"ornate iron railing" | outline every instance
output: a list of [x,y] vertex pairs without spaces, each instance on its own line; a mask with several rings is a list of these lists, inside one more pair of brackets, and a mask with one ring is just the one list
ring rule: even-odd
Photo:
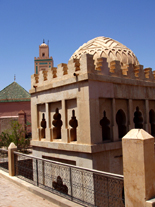
[[1,169],[8,172],[8,150],[7,150],[0,148],[0,169]]
[[18,152],[14,152],[15,158],[15,162],[16,176],[42,188],[49,191],[57,194],[73,201],[81,204],[85,206],[89,206],[108,207],[106,206],[115,207],[124,207],[124,192],[123,187],[124,185],[123,180],[123,176],[84,168],[61,163],[24,154]]

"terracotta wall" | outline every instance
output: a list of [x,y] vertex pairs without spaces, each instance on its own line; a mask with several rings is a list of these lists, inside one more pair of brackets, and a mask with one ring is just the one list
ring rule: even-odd
[[[8,123],[10,120],[10,118],[13,119],[15,118],[17,120],[19,115],[20,114],[18,114],[21,110],[25,112],[25,122],[27,122],[27,120],[30,124],[31,122],[31,109],[30,102],[26,101],[27,102],[8,102],[0,103],[0,132],[4,130],[5,128],[5,122],[6,124],[6,128],[8,128]],[[31,126],[29,126],[28,129],[29,132],[31,132]]]

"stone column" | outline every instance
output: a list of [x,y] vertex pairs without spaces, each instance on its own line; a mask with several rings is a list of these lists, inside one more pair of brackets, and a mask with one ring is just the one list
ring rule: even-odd
[[62,101],[62,113],[61,118],[63,123],[61,131],[62,135],[61,134],[62,138],[62,141],[65,142],[69,142],[69,141],[68,137],[69,139],[66,127],[67,126],[66,119],[66,103],[64,99]]
[[17,150],[17,147],[13,142],[9,145],[8,150],[8,161],[9,175],[11,176],[15,176],[15,164],[14,153],[13,152]]
[[47,102],[45,105],[46,116],[45,114],[46,124],[46,135],[45,133],[46,139],[47,141],[51,141],[50,131],[49,124],[49,105]]
[[145,100],[145,121],[144,119],[145,123],[144,122],[145,126],[145,130],[150,133],[149,130],[148,126],[149,124],[149,104],[148,100]]
[[113,124],[113,141],[118,141],[119,140],[118,133],[118,129],[116,121],[116,117],[115,104],[115,100],[113,97],[112,102],[112,110]]
[[125,202],[125,206],[128,207],[142,207],[147,206],[146,201],[150,199],[155,197],[155,171],[154,148],[154,139],[152,136],[142,129],[132,129],[124,136],[122,140],[123,154],[123,160],[124,180]]
[[134,116],[133,107],[132,99],[129,99],[128,102],[129,113],[128,111],[129,115],[129,130],[133,128],[134,128],[134,124],[133,120]]

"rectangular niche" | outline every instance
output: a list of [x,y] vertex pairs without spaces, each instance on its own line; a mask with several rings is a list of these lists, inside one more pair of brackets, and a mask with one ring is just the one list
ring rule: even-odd
[[49,127],[52,128],[53,127],[52,123],[54,114],[56,113],[56,109],[58,108],[60,114],[62,114],[62,110],[61,101],[57,101],[59,102],[55,102],[49,103]]
[[[99,98],[99,118],[98,122],[100,125],[100,134],[103,142],[104,141],[112,141],[113,137],[112,129],[113,121],[112,103],[112,99],[104,98]],[[106,125],[105,122],[104,124],[105,120],[107,120]],[[104,123],[102,126],[102,122]]]
[[150,100],[149,103],[149,110],[148,108],[149,112],[151,109],[155,111],[155,101],[154,100]]
[[51,132],[51,140],[56,139],[61,139],[62,137],[61,132],[63,123],[62,120],[62,110],[61,101],[59,101],[55,102],[49,103],[49,125]]
[[[37,117],[38,115],[37,120],[37,125],[39,129],[41,126],[41,122],[43,117],[43,113],[45,116],[45,103],[41,104],[38,104],[37,107]],[[46,120],[46,115],[45,118]]]
[[[133,113],[132,117],[133,115],[134,128],[141,128],[145,129],[145,123],[147,123],[146,117],[145,106],[145,101],[143,100],[137,100],[135,99],[132,101],[133,105]],[[135,120],[137,120],[136,124],[135,121]],[[141,123],[139,127],[139,124],[138,123]],[[138,116],[135,115],[138,114]],[[138,127],[137,125],[138,124]]]
[[69,99],[71,100],[66,100],[66,104],[65,102],[66,108],[66,127],[68,130],[68,140],[69,142],[73,141],[77,141],[77,136],[78,122],[79,118],[78,120],[77,107],[77,100],[75,99]]

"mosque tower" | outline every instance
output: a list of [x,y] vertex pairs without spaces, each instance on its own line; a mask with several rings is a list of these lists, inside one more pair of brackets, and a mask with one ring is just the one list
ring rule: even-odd
[[34,61],[34,73],[37,74],[42,70],[43,71],[53,67],[53,58],[51,57],[49,57],[49,47],[46,43],[45,45],[44,39],[43,42],[39,47],[39,56],[37,59],[35,56]]

